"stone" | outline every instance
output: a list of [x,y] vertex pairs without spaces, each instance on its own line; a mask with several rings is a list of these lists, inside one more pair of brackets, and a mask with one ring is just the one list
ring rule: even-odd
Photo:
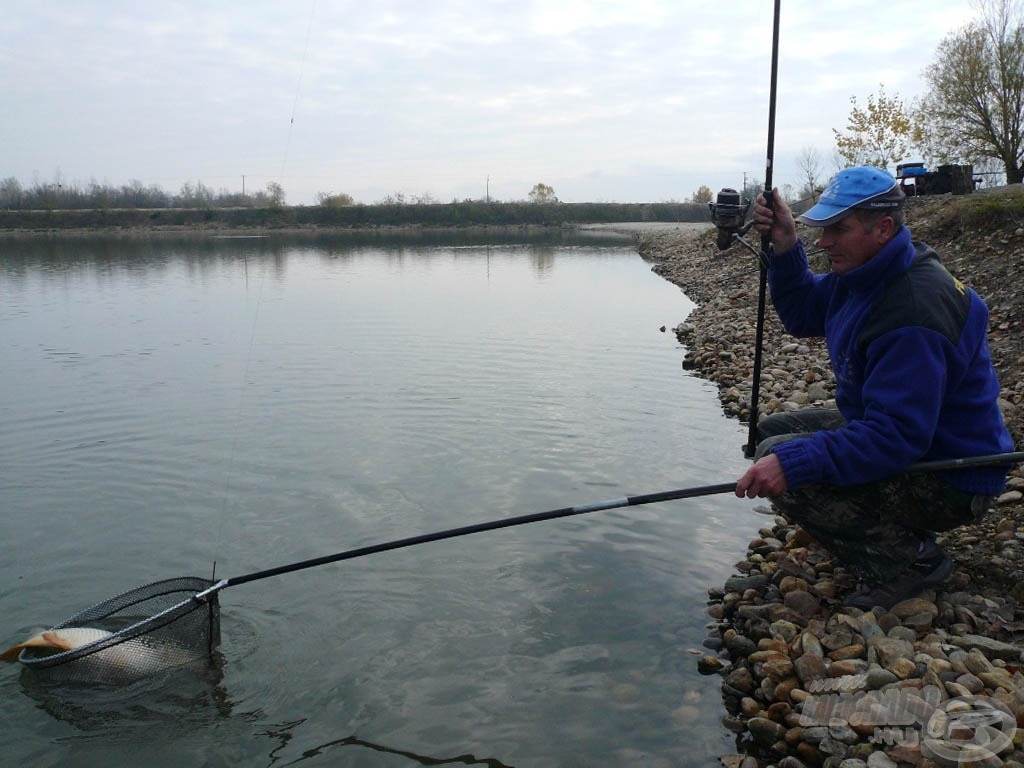
[[821,608],[821,604],[819,598],[809,592],[802,590],[794,590],[784,594],[784,602],[785,606],[796,612],[799,616],[809,618],[820,612]]
[[800,686],[800,682],[798,678],[794,676],[781,681],[776,686],[773,692],[773,696],[776,701],[793,701],[792,695]]
[[791,677],[794,671],[794,663],[787,658],[778,658],[764,662],[762,669],[765,675],[772,680],[776,684],[787,678]]
[[829,675],[833,678],[842,677],[849,677],[864,674],[868,668],[868,662],[860,658],[851,658],[835,661],[829,665],[828,670]]
[[801,682],[805,685],[812,681],[826,678],[828,675],[822,656],[806,653],[794,661],[794,669]]
[[938,615],[938,609],[933,601],[918,597],[914,597],[902,601],[891,608],[890,612],[901,619],[905,619],[910,616],[923,613],[927,613],[934,617]]
[[778,585],[780,592],[784,595],[794,591],[807,591],[809,586],[806,580],[797,576],[787,575],[782,578]]
[[786,731],[785,727],[767,718],[761,717],[753,717],[747,723],[747,727],[752,737],[755,741],[763,746],[770,747],[776,742],[784,739]]
[[897,676],[901,680],[905,680],[913,676],[916,671],[916,664],[913,660],[903,657],[894,659],[883,666]]
[[913,630],[918,633],[925,633],[930,629],[935,618],[934,614],[927,612],[923,612],[906,617],[902,620],[905,627]]
[[804,728],[801,734],[802,741],[809,744],[817,745],[828,736],[828,726],[817,725]]
[[829,652],[828,657],[834,661],[839,661],[851,659],[859,659],[866,656],[866,645],[859,643],[854,644],[841,647]]
[[824,651],[818,638],[811,631],[805,631],[800,638],[803,655],[811,655],[821,657],[824,655]]
[[955,682],[967,689],[972,694],[981,694],[985,687],[984,682],[972,673],[965,673],[957,678]]
[[762,574],[756,574],[748,576],[733,576],[726,580],[725,585],[726,592],[738,592],[742,593],[748,589],[762,589],[769,584],[769,577]]
[[740,667],[732,671],[726,676],[725,681],[731,687],[745,694],[751,693],[755,687],[754,677],[749,669],[745,667]]
[[752,640],[742,635],[738,634],[726,641],[726,649],[733,658],[744,658],[757,651],[757,644]]
[[756,700],[750,697],[746,696],[740,700],[740,712],[747,717],[752,717],[758,715],[762,710],[761,704]]
[[774,630],[770,627],[773,633],[773,637],[767,637],[760,640],[757,645],[759,651],[773,651],[788,656],[789,649],[788,642],[774,636]]
[[880,689],[887,685],[897,682],[899,679],[895,674],[888,670],[877,665],[874,665],[868,669],[866,678],[869,689],[876,690]]
[[897,764],[883,751],[877,750],[871,753],[866,760],[867,768],[898,768]]
[[912,658],[914,651],[912,644],[899,638],[881,637],[872,639],[868,644],[871,653],[876,657],[879,664],[885,666],[890,662],[898,658]]
[[778,620],[771,623],[769,629],[772,638],[776,638],[788,644],[795,638],[800,631],[800,627],[796,624],[785,620]]
[[[979,652],[988,658],[1019,662],[1022,657],[1022,649],[1018,647],[1005,642],[975,634],[968,634],[952,638],[953,642],[962,647],[969,649],[971,653]],[[983,668],[982,671],[990,671]],[[973,668],[971,671],[977,673]]]
[[824,756],[818,750],[816,746],[810,744],[805,742],[802,742],[796,746],[795,750],[797,757],[809,766],[818,766],[823,764]]
[[851,745],[857,743],[860,737],[850,726],[842,724],[829,725],[829,737],[846,745]]
[[721,659],[713,656],[704,655],[698,659],[697,668],[699,673],[705,675],[715,674],[722,671],[726,666],[725,662]]

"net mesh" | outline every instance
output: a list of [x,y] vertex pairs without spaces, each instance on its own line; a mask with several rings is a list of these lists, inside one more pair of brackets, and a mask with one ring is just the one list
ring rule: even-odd
[[81,628],[103,631],[92,633],[78,633],[78,636],[101,638],[75,648],[54,653],[50,649],[24,648],[18,658],[21,663],[50,680],[65,681],[125,683],[174,667],[208,660],[220,641],[219,608],[216,591],[200,599],[195,596],[214,583],[199,577],[182,577],[152,583],[123,593],[80,612],[51,628],[50,632]]

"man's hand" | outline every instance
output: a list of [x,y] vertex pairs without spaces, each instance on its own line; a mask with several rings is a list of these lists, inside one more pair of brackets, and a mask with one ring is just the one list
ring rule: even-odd
[[788,490],[788,484],[782,467],[777,457],[773,454],[768,454],[753,464],[737,483],[735,494],[739,497],[755,498],[760,497],[775,497]]
[[768,207],[764,195],[759,195],[755,203],[753,216],[754,228],[759,232],[763,234],[767,233],[776,251],[780,252],[788,250],[797,243],[796,227],[792,212],[783,200],[776,188],[773,192],[773,208]]

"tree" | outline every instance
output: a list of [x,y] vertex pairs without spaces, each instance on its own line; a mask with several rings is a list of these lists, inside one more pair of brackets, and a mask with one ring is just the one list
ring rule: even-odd
[[801,200],[815,200],[820,192],[819,188],[821,177],[821,165],[822,159],[820,151],[813,147],[803,147],[797,155],[797,164],[802,174],[801,185],[798,191]]
[[285,201],[285,192],[282,186],[278,182],[271,181],[266,184],[266,192],[269,206],[275,208],[279,208],[283,206]]
[[335,194],[331,192],[318,192],[317,197],[318,203],[322,206],[330,208],[344,207],[353,205],[355,201],[353,197],[346,193]]
[[555,194],[555,190],[549,185],[537,182],[529,193],[528,197],[531,203],[557,203],[558,199]]
[[947,162],[955,160],[980,163],[986,158],[996,159],[1004,165],[1008,183],[1021,183],[1024,163],[1024,4],[1019,0],[975,0],[981,15],[979,19],[945,38],[938,48],[935,61],[923,73],[929,89],[921,101],[919,109],[922,142],[930,154]]
[[846,134],[834,129],[838,154],[850,165],[872,165],[884,169],[908,156],[912,142],[912,123],[910,115],[901,98],[887,95],[881,84],[878,94],[869,95],[864,109],[858,105],[856,96],[851,97],[851,108]]
[[16,177],[8,177],[0,181],[0,208],[17,208],[21,206],[23,195],[22,186]]
[[695,204],[705,205],[711,202],[715,198],[709,186],[705,185],[701,185],[693,195],[690,201]]

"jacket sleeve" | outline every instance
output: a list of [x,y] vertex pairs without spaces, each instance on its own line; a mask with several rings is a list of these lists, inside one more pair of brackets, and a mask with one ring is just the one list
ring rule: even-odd
[[768,274],[769,283],[774,307],[787,332],[796,337],[825,336],[825,320],[829,299],[833,289],[834,277],[830,274],[816,275],[810,270],[804,245],[801,239],[794,247],[786,251],[774,254]]
[[777,445],[772,451],[778,456],[790,488],[821,482],[842,485],[866,483],[900,472],[927,453],[936,430],[947,379],[948,356],[952,350],[949,341],[941,334],[925,328],[911,326],[893,330],[874,340],[867,348],[863,392],[863,417],[851,420],[846,428],[821,432]]

